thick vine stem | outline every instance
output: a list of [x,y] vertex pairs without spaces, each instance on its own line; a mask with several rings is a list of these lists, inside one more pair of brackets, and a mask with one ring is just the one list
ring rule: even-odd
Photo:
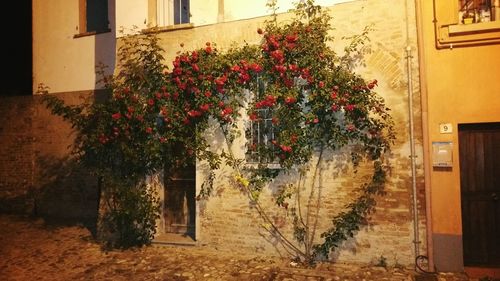
[[[301,256],[305,259],[308,259],[307,255],[293,244],[293,243],[286,238],[276,226],[266,213],[261,205],[258,200],[257,200],[251,195],[251,191],[249,187],[250,186],[242,185],[244,187],[245,191],[251,202],[255,204],[254,206],[263,220],[270,225],[273,231],[266,228],[266,230],[272,234],[277,234],[280,238],[280,243],[285,246],[293,250],[296,254]],[[228,138],[227,130],[221,125],[223,132],[229,155],[233,164],[233,169],[239,174],[241,174],[241,170],[237,162],[231,147],[231,143]]]
[[[296,194],[297,197],[296,197],[298,216],[300,222],[305,229],[306,225],[303,219],[301,205],[301,201],[300,190],[302,186],[301,184],[303,176],[303,175],[302,171],[300,171],[297,189]],[[305,185],[305,178],[303,181],[304,187]]]
[[[311,248],[309,249],[313,249],[312,248],[314,241],[315,234],[316,232],[319,219],[319,214],[321,199],[321,180],[318,185],[318,192],[316,206],[316,212],[314,216],[315,217],[314,224],[313,228],[312,229],[313,232],[310,238],[310,240],[309,244]],[[323,156],[324,150],[324,146],[322,146],[321,145],[320,152],[316,166],[313,181],[313,185],[316,180],[316,178],[319,174],[319,168],[321,164]]]
[[312,201],[314,197],[315,191],[315,186],[316,180],[321,163],[323,155],[324,149],[323,144],[320,148],[320,152],[318,156],[315,167],[311,183],[311,189],[310,194],[308,200],[308,204],[306,218],[306,235],[304,245],[306,249],[306,255],[311,257],[311,251],[318,220],[320,194],[318,190],[318,197],[317,201],[316,212],[314,221],[314,225],[312,229],[312,233],[308,232],[310,231],[309,225],[310,226],[311,213],[312,205]]

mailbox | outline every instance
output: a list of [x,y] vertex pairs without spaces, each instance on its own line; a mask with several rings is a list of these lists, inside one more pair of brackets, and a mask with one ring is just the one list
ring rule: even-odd
[[453,162],[452,151],[452,142],[433,142],[432,145],[432,157],[433,167],[452,167]]

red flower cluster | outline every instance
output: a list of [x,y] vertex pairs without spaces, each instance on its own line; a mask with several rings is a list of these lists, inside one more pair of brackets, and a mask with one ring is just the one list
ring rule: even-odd
[[275,96],[269,95],[267,96],[266,96],[264,100],[260,101],[255,104],[255,108],[273,107],[275,104],[277,100],[277,99]]

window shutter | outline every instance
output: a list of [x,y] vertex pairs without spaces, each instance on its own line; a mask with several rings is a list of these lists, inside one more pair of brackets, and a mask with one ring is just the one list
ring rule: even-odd
[[437,24],[440,26],[445,26],[453,24],[458,24],[458,19],[459,5],[458,0],[434,0],[435,9]]
[[87,32],[101,32],[105,31],[109,29],[108,20],[108,4],[107,0],[87,0],[86,7],[86,18],[87,22],[86,29]]

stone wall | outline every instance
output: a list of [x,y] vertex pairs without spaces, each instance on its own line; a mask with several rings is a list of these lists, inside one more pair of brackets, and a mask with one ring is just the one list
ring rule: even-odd
[[[391,264],[410,264],[414,262],[412,188],[408,102],[408,78],[406,51],[408,46],[412,53],[410,58],[414,101],[415,138],[417,155],[417,177],[420,251],[425,255],[425,207],[422,160],[422,138],[420,118],[420,104],[415,16],[414,6],[408,1],[367,0],[369,1],[355,1],[334,6],[329,10],[332,16],[334,29],[331,33],[336,39],[333,48],[341,54],[346,43],[340,38],[361,33],[366,25],[373,29],[369,34],[371,41],[366,45],[369,50],[365,57],[365,64],[358,67],[358,72],[368,80],[376,79],[380,82],[377,90],[385,99],[395,121],[395,131],[397,136],[390,158],[392,168],[385,197],[378,198],[377,212],[371,216],[369,226],[362,229],[356,237],[346,242],[331,258],[341,261],[376,262],[383,256]],[[259,252],[271,255],[276,255],[283,252],[277,243],[264,234],[262,227],[262,222],[250,206],[247,198],[228,181],[234,173],[226,167],[219,172],[215,183],[217,195],[205,201],[198,203],[197,236],[199,243],[214,246],[221,250]],[[260,38],[256,31],[258,27],[263,27],[265,18],[251,19],[159,33],[168,61],[173,60],[182,42],[184,50],[202,48],[206,42],[215,42],[218,49],[223,52],[233,44],[240,44],[246,42],[253,44],[259,43]],[[331,216],[340,211],[342,207],[356,196],[356,190],[364,175],[362,171],[355,175],[349,171],[342,177],[336,175],[335,166],[326,166],[322,172],[323,199],[317,233],[321,233],[329,227]],[[278,221],[284,221],[283,232],[290,232],[290,217],[282,210],[272,209],[271,204],[263,203],[269,210],[271,216]],[[270,194],[279,184],[294,179],[292,175],[277,180],[262,196],[262,202],[270,202]],[[198,190],[204,178],[203,163],[199,163],[197,178]],[[290,18],[290,14],[281,14],[278,19],[285,21]]]

